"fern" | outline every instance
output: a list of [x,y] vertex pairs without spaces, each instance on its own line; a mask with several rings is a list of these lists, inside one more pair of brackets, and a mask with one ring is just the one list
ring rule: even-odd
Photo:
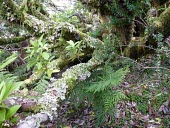
[[42,76],[40,80],[33,85],[35,86],[34,90],[41,94],[45,93],[46,90],[49,84],[49,77],[48,77],[44,75],[45,76]]
[[[114,116],[116,109],[117,103],[121,102],[122,100],[127,99],[124,93],[120,90],[116,90],[117,86],[122,82],[124,77],[127,73],[129,71],[128,68],[122,68],[116,71],[114,71],[112,67],[107,65],[102,68],[102,69],[94,71],[91,77],[85,81],[80,83],[79,82],[79,86],[74,88],[75,89],[71,92],[70,99],[74,106],[78,108],[81,106],[84,101],[84,99],[87,99],[89,105],[92,104],[93,104],[93,109],[95,113],[96,121],[96,126],[103,126],[103,124],[106,120],[106,115],[110,115],[114,120]],[[81,89],[80,87],[81,85]]]
[[18,56],[16,53],[13,53],[12,55],[8,57],[0,63],[0,70],[4,68],[14,61],[14,59],[15,61]]
[[102,77],[100,81],[93,83],[87,90],[90,92],[95,92],[93,93],[104,91],[112,87],[112,86],[116,86],[121,83],[125,75],[128,71],[128,69],[125,69],[125,70],[122,68],[118,70],[117,71],[112,73],[113,72],[109,72]]
[[105,112],[109,112],[111,108],[112,109],[115,108],[117,103],[123,100],[124,99],[126,99],[126,97],[124,93],[123,93],[119,90],[117,91],[113,91],[115,92],[111,91],[106,93],[107,94],[103,96],[104,99],[103,100],[104,104],[104,108]]
[[111,67],[107,67],[106,65],[106,68],[103,73],[103,75],[98,82],[92,83],[92,85],[86,90],[94,94],[94,100],[93,98],[94,104],[94,106],[96,117],[98,117],[96,121],[96,125],[99,126],[106,121],[105,118],[106,115],[110,115],[113,119],[116,108],[117,103],[121,102],[124,99],[126,99],[126,97],[124,93],[119,90],[113,90],[113,88],[118,86],[123,80],[124,76],[127,74],[128,70],[128,68],[124,69],[122,68],[114,72]]
[[20,65],[14,69],[12,73],[17,76],[22,80],[26,80],[24,79],[27,78],[30,74],[31,73],[27,71],[27,68],[24,68],[28,65],[27,64],[24,64]]
[[[6,82],[10,81],[14,82],[14,83],[18,81],[18,76],[16,76],[12,74],[5,70],[6,67],[8,66],[17,59],[18,56],[17,53],[13,53],[12,55],[8,56],[8,57],[3,59],[0,63],[0,81],[5,81]],[[0,58],[4,58],[2,57],[3,55],[3,51],[1,51],[0,56]]]

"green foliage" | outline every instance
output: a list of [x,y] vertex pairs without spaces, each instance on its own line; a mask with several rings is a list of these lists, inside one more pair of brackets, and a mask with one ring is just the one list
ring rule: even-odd
[[78,41],[74,43],[72,40],[66,42],[70,45],[66,46],[66,49],[65,47],[67,54],[66,52],[66,56],[67,56],[71,59],[69,60],[73,60],[80,57],[80,56],[84,55],[82,52],[82,46],[81,48],[82,41]]
[[144,11],[142,7],[147,4],[146,3],[145,1],[132,0],[134,1],[128,0],[123,0],[122,2],[115,0],[113,0],[113,4],[107,6],[111,9],[113,15],[112,15],[111,19],[112,23],[113,24],[117,26],[123,26],[127,24],[128,23],[132,22],[132,21],[135,16],[138,16],[145,12]]
[[19,77],[20,80],[25,80],[27,77],[28,79],[28,77],[30,74],[30,72],[26,70],[28,69],[24,67],[28,67],[27,66],[26,62],[25,64],[19,65],[12,71],[13,74]]
[[109,115],[114,118],[114,114],[116,111],[116,105],[124,99],[126,99],[126,97],[124,93],[121,90],[117,89],[116,89],[121,82],[122,82],[124,77],[128,71],[128,68],[124,69],[122,68],[116,71],[112,71],[114,70],[109,66],[105,66],[105,67],[99,70],[94,71],[91,77],[84,82],[80,83],[81,88],[78,88],[80,87],[74,89],[71,95],[71,100],[74,97],[78,97],[78,104],[73,104],[79,106],[86,97],[87,100],[89,105],[92,104],[94,109],[96,120],[96,126],[102,126],[103,124],[106,120],[105,116],[108,115]]
[[5,52],[4,50],[0,50],[0,62],[4,61],[5,59],[11,55],[9,52]]
[[102,121],[101,120],[102,118],[103,122],[104,124],[104,120],[103,119],[106,119],[103,117],[107,115],[107,114],[114,118],[112,114],[113,114],[116,109],[116,107],[115,109],[117,103],[123,101],[121,100],[126,99],[126,96],[119,90],[114,90],[114,88],[115,88],[122,82],[124,77],[128,71],[128,69],[120,69],[115,72],[109,67],[106,66],[106,69],[104,69],[104,72],[99,81],[93,83],[93,81],[90,86],[90,87],[87,88],[87,91],[93,93],[94,97],[94,108],[96,112],[96,117],[99,117],[99,119],[97,119],[97,123],[99,126]]
[[96,29],[95,31],[89,32],[89,35],[96,38],[96,37],[100,36],[101,32],[100,33],[100,29]]
[[[15,60],[16,60],[17,56],[18,57],[17,53],[13,53],[12,55],[8,57],[0,63],[1,65],[0,66],[0,70],[1,70],[7,66]],[[0,57],[1,55],[3,52],[4,51],[0,51]]]
[[41,94],[45,93],[46,90],[49,84],[49,77],[45,76],[42,76],[41,79],[40,79],[37,81],[36,82],[34,85],[35,86],[33,90],[34,90]]
[[60,70],[56,69],[55,65],[56,65],[54,61],[53,60],[54,58],[51,53],[49,48],[50,46],[45,42],[47,41],[43,40],[43,34],[38,40],[34,41],[30,41],[30,42],[32,46],[27,48],[27,52],[29,53],[28,57],[26,58],[28,63],[27,67],[28,71],[31,67],[33,67],[33,71],[35,72],[40,71],[45,72],[45,74],[49,77],[51,77],[51,75],[53,72],[57,72]]
[[[1,80],[0,87],[0,127],[2,127],[3,123],[4,123],[10,119],[11,120],[13,116],[20,107],[20,105],[11,106],[11,107],[8,106],[4,104],[4,101],[8,98],[11,93],[20,87],[23,83],[24,82],[19,82],[17,79],[17,77],[12,75],[13,74],[10,74],[6,71],[4,71],[4,68],[14,61],[17,57],[17,54],[15,53],[13,54],[4,60],[0,63],[0,82]],[[13,120],[17,118],[18,117],[14,117]]]
[[12,120],[16,119],[16,117],[14,117],[13,116],[20,107],[20,105],[16,105],[8,108],[6,105],[0,105],[1,110],[0,111],[0,118],[1,116],[0,121],[0,128],[2,128],[3,123],[13,117],[13,119]]
[[75,16],[72,17],[72,16],[75,12],[75,10],[68,10],[64,11],[64,13],[59,11],[56,16],[55,14],[53,17],[54,21],[59,22],[66,22],[66,21],[70,23],[78,23],[79,21],[77,17]]
[[92,84],[87,90],[88,91],[93,93],[102,92],[112,88],[114,86],[115,86],[119,85],[122,81],[125,75],[128,71],[126,68],[126,70],[120,69],[113,73],[111,68],[109,66],[108,68],[105,72],[107,72],[107,74],[104,74],[101,78],[101,80],[93,83]]

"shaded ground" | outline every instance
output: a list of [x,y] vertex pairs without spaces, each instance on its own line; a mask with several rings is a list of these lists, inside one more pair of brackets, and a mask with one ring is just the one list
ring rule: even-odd
[[[131,127],[136,128],[166,128],[170,126],[170,121],[169,111],[166,107],[165,103],[168,98],[168,91],[170,87],[169,76],[166,76],[163,71],[155,71],[155,69],[143,69],[137,66],[133,67],[132,65],[131,71],[126,77],[124,82],[116,88],[121,90],[125,93],[129,100],[121,102],[117,106],[117,111],[115,114],[115,119],[111,119],[111,117],[106,117],[108,121],[104,123],[102,127],[114,127],[127,128]],[[71,103],[73,101],[64,101],[63,106],[59,111],[59,117],[57,121],[57,127],[63,127],[78,128],[76,127],[87,128],[95,127],[95,114],[93,110],[93,105],[89,105],[85,99],[83,104],[82,102],[81,105],[77,106]],[[152,65],[154,61],[155,56],[150,57],[140,60],[140,64],[146,67]]]

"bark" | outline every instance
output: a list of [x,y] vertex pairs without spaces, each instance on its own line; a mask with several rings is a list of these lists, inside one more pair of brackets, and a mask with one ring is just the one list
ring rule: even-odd
[[25,121],[20,121],[20,124],[16,127],[19,128],[39,128],[40,127],[40,123],[42,123],[48,121],[49,118],[47,114],[45,113],[37,113],[37,114],[30,116],[25,119]]
[[19,43],[26,40],[30,38],[31,37],[26,35],[24,36],[15,37],[7,38],[1,37],[0,40],[0,45],[4,45],[16,43]]
[[[41,15],[39,13],[37,18],[36,16],[38,15],[36,13],[30,13],[34,15],[31,15],[24,11],[12,0],[4,0],[4,8],[9,13],[12,15],[15,14],[15,20],[11,20],[15,24],[19,22],[19,23],[23,24],[30,33],[35,35],[36,36],[41,36],[43,33],[45,38],[46,36],[47,41],[52,42],[57,42],[57,39],[62,36],[68,40],[89,40],[93,38],[91,37],[86,34],[79,31],[72,25],[66,22],[64,23],[57,23],[53,21],[47,17],[43,18],[43,19],[39,18],[43,15],[41,12]],[[92,39],[98,41],[99,43],[103,43],[99,40],[95,39]],[[8,8],[8,10],[5,7],[6,5]],[[9,17],[9,19],[13,18],[14,17]],[[70,37],[66,35],[71,35]],[[31,12],[33,11],[35,10],[31,10]],[[8,11],[9,9],[11,11]],[[47,20],[45,19],[49,19]]]
[[21,97],[16,97],[18,96],[15,97],[14,95],[14,97],[6,99],[4,102],[4,104],[8,105],[9,107],[15,105],[21,105],[20,109],[19,110],[23,112],[35,112],[38,110],[36,108],[40,107],[37,105],[37,100],[35,98],[29,99]]

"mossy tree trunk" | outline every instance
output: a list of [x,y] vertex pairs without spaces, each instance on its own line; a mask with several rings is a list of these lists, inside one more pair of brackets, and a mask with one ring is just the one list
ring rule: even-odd
[[[109,33],[111,34],[115,34],[116,33],[120,38],[121,42],[120,46],[123,50],[123,54],[128,57],[135,58],[139,58],[139,57],[148,53],[153,53],[153,50],[148,49],[148,47],[152,47],[156,48],[157,46],[157,42],[153,38],[152,34],[156,34],[160,31],[164,36],[165,38],[169,36],[170,34],[170,8],[168,7],[159,15],[157,15],[157,11],[159,11],[155,9],[158,9],[168,2],[168,0],[161,1],[157,0],[151,0],[151,5],[152,3],[155,8],[150,10],[151,9],[147,5],[142,2],[137,1],[133,1],[132,4],[130,0],[128,4],[124,1],[119,1],[113,0],[115,1],[109,1],[95,0],[91,1],[79,0],[80,1],[87,6],[88,9],[97,9],[102,23],[106,24],[111,23],[112,25],[113,33]],[[143,20],[136,22],[139,24],[134,24],[135,18],[138,19],[138,17],[143,18],[145,17],[140,17],[140,13],[137,12],[141,5],[142,6],[145,12],[145,14],[149,14],[144,16],[149,18],[147,20],[141,19]],[[147,33],[148,35],[144,34],[145,29],[147,29],[151,26],[154,31],[151,33]],[[138,33],[139,37],[133,37],[133,33],[137,30],[135,29],[138,28]],[[149,16],[150,14],[151,13],[155,13],[154,18],[153,16]],[[129,7],[134,6],[134,9]],[[148,20],[151,23],[147,24]],[[146,40],[145,37],[150,37]],[[141,30],[141,23],[143,25]],[[126,13],[127,15],[129,17],[126,17]],[[120,13],[121,14],[116,14],[116,13]],[[136,26],[136,25],[140,25],[140,26]],[[109,34],[108,32],[106,33]]]

